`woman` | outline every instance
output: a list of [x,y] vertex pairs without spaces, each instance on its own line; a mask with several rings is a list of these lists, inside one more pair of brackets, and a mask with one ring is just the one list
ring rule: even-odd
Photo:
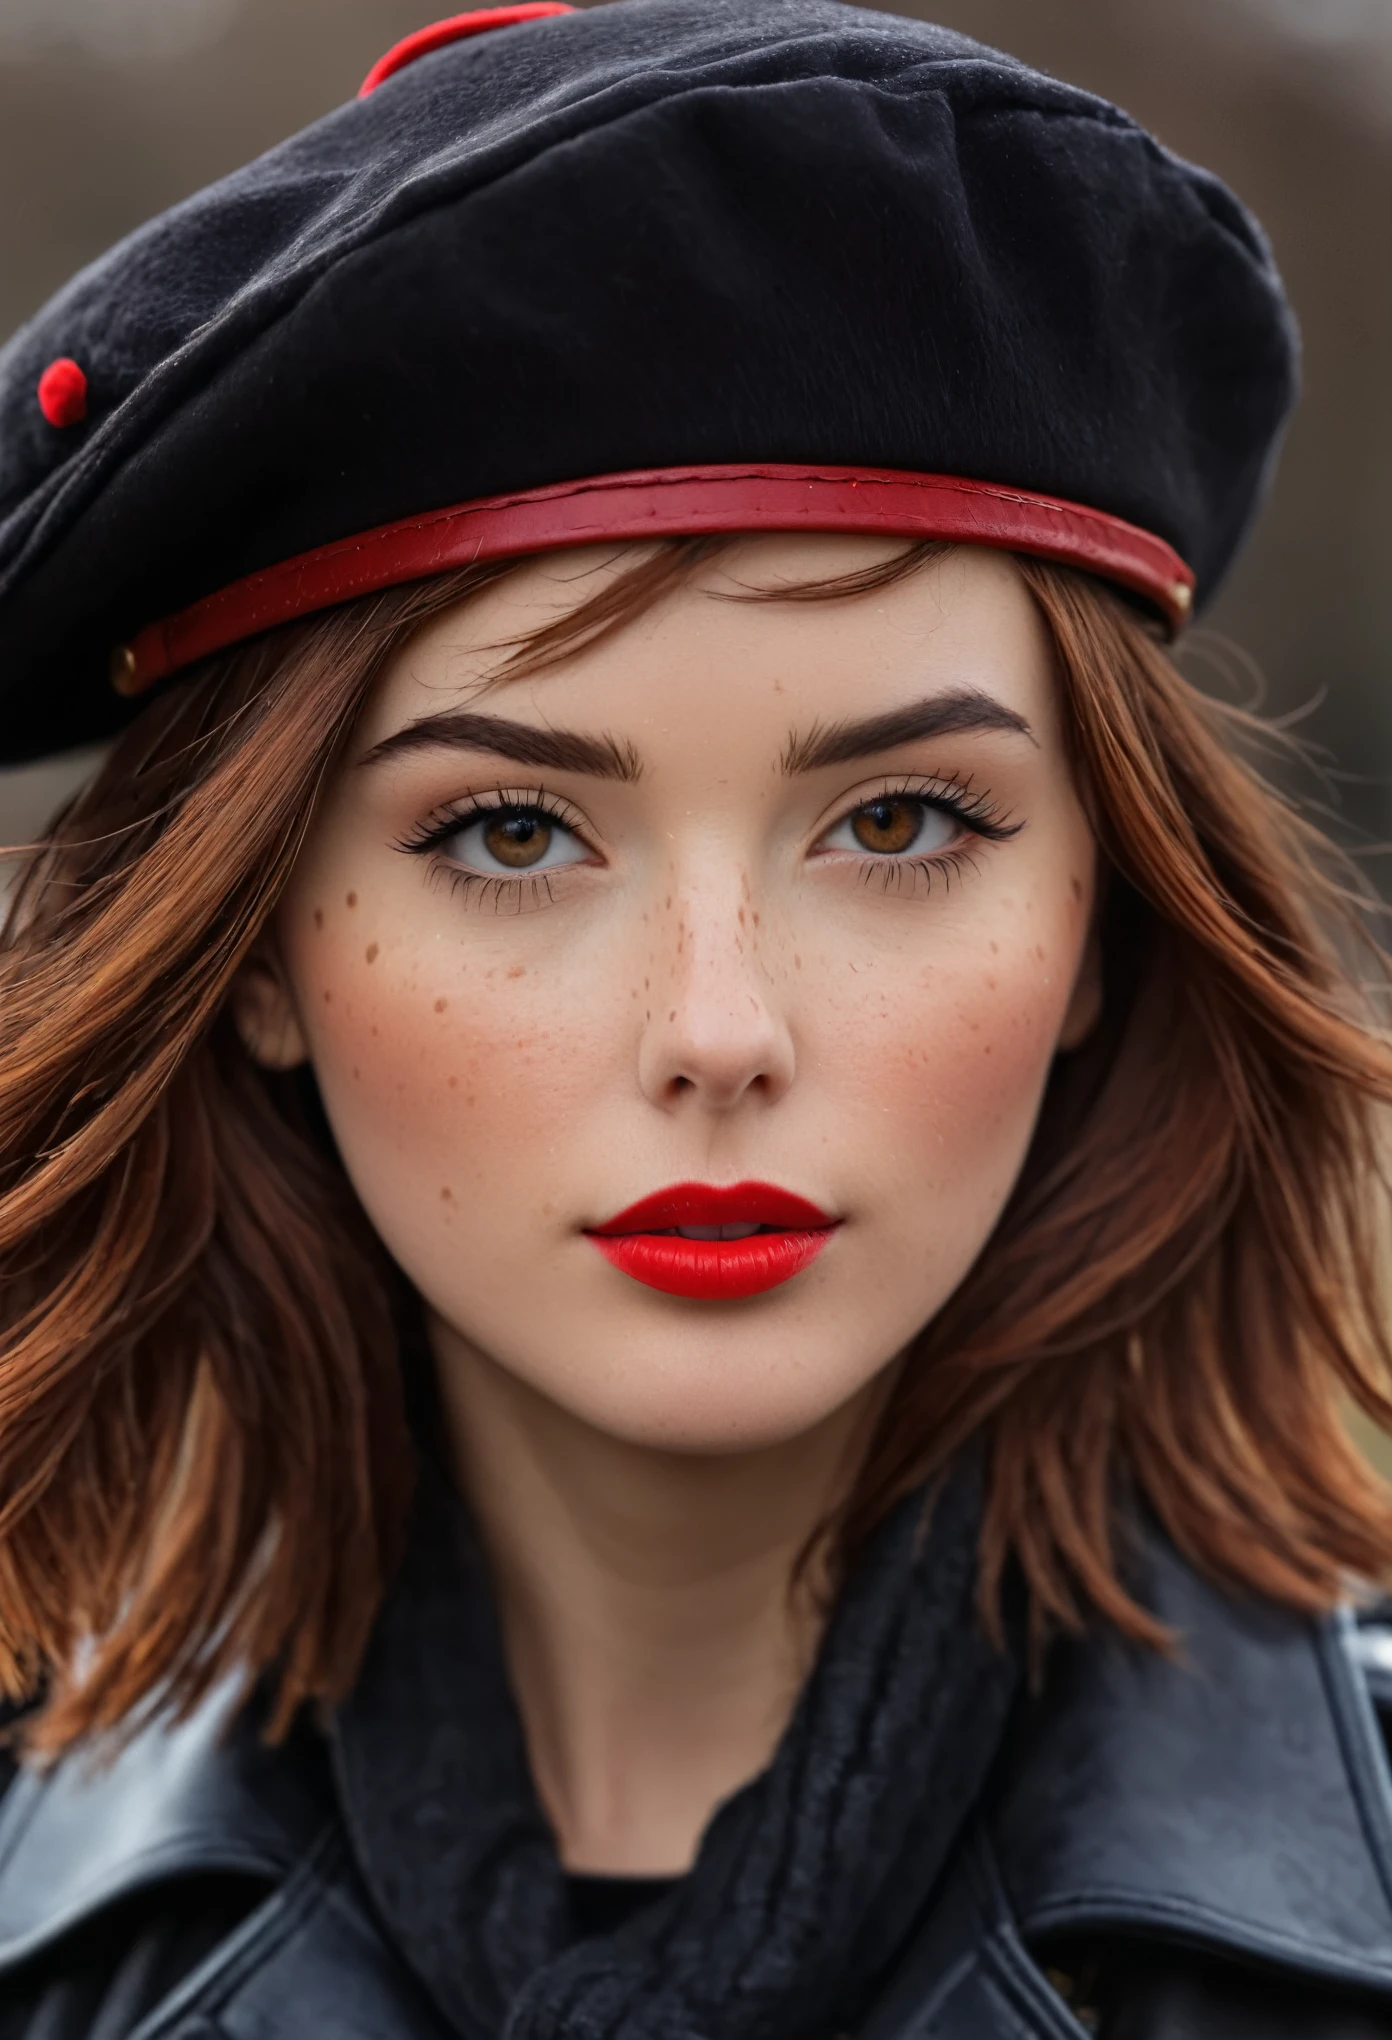
[[3,1668],[20,1763],[0,1816],[0,2032],[8,2036],[648,2036],[1363,2035],[1392,2030],[1392,1820],[1373,1706],[1380,1635],[1367,1609],[1392,1570],[1390,1505],[1344,1438],[1340,1397],[1392,1420],[1376,1263],[1378,1114],[1392,1070],[1335,919],[1358,934],[1322,842],[1240,755],[1260,733],[1183,682],[1163,644],[1220,579],[1259,500],[1294,384],[1292,328],[1265,244],[1231,197],[1102,104],[938,29],[811,0],[630,0],[579,15],[549,4],[461,17],[393,52],[357,103],[118,248],[11,343],[0,374],[2,721],[12,758],[112,734],[107,762],[33,855],[11,912],[0,1019]]

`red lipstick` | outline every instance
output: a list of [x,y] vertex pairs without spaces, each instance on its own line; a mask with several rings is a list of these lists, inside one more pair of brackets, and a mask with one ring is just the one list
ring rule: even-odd
[[588,1234],[612,1265],[639,1282],[669,1294],[701,1300],[732,1300],[749,1297],[783,1284],[810,1264],[827,1244],[838,1222],[807,1200],[780,1188],[755,1181],[724,1187],[687,1183],[672,1186],[638,1201]]

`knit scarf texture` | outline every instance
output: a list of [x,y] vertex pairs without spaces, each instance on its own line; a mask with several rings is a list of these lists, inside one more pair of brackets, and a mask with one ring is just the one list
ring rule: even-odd
[[980,1469],[967,1465],[926,1505],[923,1495],[907,1498],[879,1529],[840,1595],[813,1669],[768,1768],[717,1807],[691,1871],[670,1893],[608,1935],[576,1942],[556,1843],[533,1788],[519,1716],[510,1691],[488,1571],[465,1511],[436,1475],[424,1483],[404,1564],[380,1617],[362,1675],[333,1728],[338,1785],[357,1861],[391,1937],[460,2040],[833,2040],[861,2022],[926,1905],[985,1782],[1018,1685],[1016,1657],[985,1638],[974,1610]]

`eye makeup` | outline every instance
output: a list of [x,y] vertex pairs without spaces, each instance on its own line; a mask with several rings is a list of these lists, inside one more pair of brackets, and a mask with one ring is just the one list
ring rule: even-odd
[[[845,808],[812,845],[814,857],[851,857],[862,865],[865,880],[901,889],[906,877],[927,878],[960,870],[974,844],[1009,840],[1024,824],[1011,819],[986,791],[967,779],[903,776],[886,781]],[[436,868],[455,887],[473,891],[483,886],[497,902],[508,892],[539,881],[550,900],[550,874],[588,862],[590,854],[576,809],[541,786],[530,788],[498,788],[437,809],[395,846],[406,854],[434,859]]]

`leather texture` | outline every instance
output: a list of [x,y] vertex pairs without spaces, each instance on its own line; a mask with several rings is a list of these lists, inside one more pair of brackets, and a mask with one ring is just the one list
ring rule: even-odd
[[1148,598],[1176,630],[1188,618],[1195,576],[1162,538],[1087,506],[962,478],[784,465],[753,468],[724,466],[606,476],[460,506],[397,522],[310,552],[259,572],[136,634],[119,669],[118,692],[134,697],[173,673],[260,632],[378,590],[474,563],[581,545],[708,533],[804,530],[943,540],[1022,552],[1092,571]]
[[0,2040],[125,2040],[153,2010],[169,2001],[214,1952],[230,1941],[250,1913],[269,1895],[265,1883],[236,1873],[220,1877],[203,1874],[174,1885],[166,1884],[105,1910],[73,1931],[48,1958],[26,1967],[0,1995]]
[[1030,1939],[1138,1930],[1191,1938],[1392,1997],[1392,1826],[1380,1735],[1354,1656],[1348,1618],[1308,1627],[1271,1608],[1225,1600],[1157,1542],[1150,1548],[1143,1598],[1186,1641],[1172,1661],[1114,1644],[1065,1650],[1044,1697],[1021,1729],[993,1831],[1013,1910]]
[[[1073,1649],[1009,1735],[1000,1783],[950,1867],[927,1915],[858,2040],[1203,2040],[1369,2040],[1392,2031],[1392,1899],[1388,1879],[1389,1787],[1380,1734],[1358,1664],[1388,1654],[1386,1629],[1360,1638],[1346,1619],[1316,1625],[1226,1600],[1161,1551],[1151,1574],[1155,1604],[1184,1632],[1184,1656],[1170,1662],[1107,1641]],[[58,1960],[75,1926],[142,1892],[236,1867],[274,1880],[272,1892],[138,2027],[129,2040],[297,2040],[309,2032],[346,2040],[450,2040],[450,2031],[384,1934],[351,1856],[320,1742],[308,1736],[280,1753],[263,1750],[250,1720],[227,1730],[230,1696],[223,1693],[189,1724],[147,1728],[105,1765],[66,1764],[47,1778],[21,1778],[0,1814],[0,2013],[43,1948]],[[1132,1951],[1112,1960],[1111,2008],[1102,2013],[1058,1986],[1049,1945],[1061,1938]]]
[[1384,2040],[1392,2028],[1386,2009],[1352,2000],[1335,2004],[1320,1987],[1281,1976],[1254,1975],[1249,1969],[1194,1953],[1177,1962],[1174,1951],[1130,1944],[1116,1948],[1096,1990],[1092,2013],[1105,2040],[1214,2040]]
[[117,1753],[99,1751],[61,1765],[51,1775],[20,1773],[0,1809],[0,1974],[16,1968],[34,1951],[130,1895],[194,1875],[237,1874],[279,1885],[294,1871],[334,1815],[327,1765],[308,1736],[281,1753],[260,1746],[250,1720],[227,1738],[236,1695],[224,1688],[190,1722],[149,1726]]

